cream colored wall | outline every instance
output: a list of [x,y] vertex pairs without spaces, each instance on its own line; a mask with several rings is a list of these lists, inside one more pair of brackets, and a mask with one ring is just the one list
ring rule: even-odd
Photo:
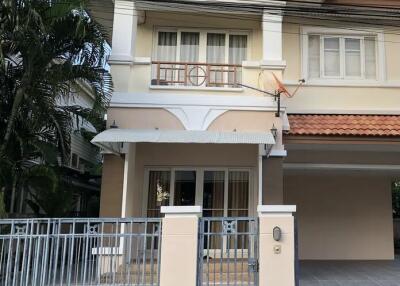
[[285,173],[284,182],[284,188],[285,204],[297,204],[297,209],[299,244],[299,253],[300,259],[335,260],[352,259],[359,260],[394,259],[391,195],[391,180],[386,177],[338,174],[332,173],[323,175],[319,174],[307,174],[303,173],[295,175]]
[[[141,143],[136,145],[136,159],[134,191],[138,196],[135,196],[135,201],[127,203],[133,206],[132,210],[136,215],[140,213],[145,216],[145,211],[143,208],[146,204],[144,194],[147,190],[144,190],[145,168],[150,167],[218,167],[244,167],[253,169],[253,174],[256,174],[258,146],[254,145],[204,144],[163,144]],[[256,199],[254,196],[253,200],[255,205]]]
[[104,160],[102,178],[101,192],[100,209],[100,217],[121,217],[122,195],[123,184],[124,166],[124,159],[118,156],[112,155],[105,155]]
[[[319,113],[332,111],[334,113],[358,111],[362,110],[374,112],[394,112],[400,108],[400,99],[398,92],[400,85],[400,55],[398,51],[400,47],[400,35],[393,35],[396,34],[387,30],[384,34],[386,61],[385,59],[387,79],[384,83],[378,83],[374,87],[350,86],[303,86],[294,98],[284,100],[284,104],[288,106],[288,111],[292,113],[300,112]],[[302,78],[301,69],[302,60],[301,55],[302,49],[300,35],[300,24],[292,24],[300,21],[287,17],[286,22],[283,26],[283,56],[287,63],[287,66],[284,72],[284,80],[289,83],[293,83]],[[337,22],[325,22],[309,21],[303,25],[324,27],[327,26],[337,27]],[[357,29],[354,25],[347,27],[351,30]],[[365,30],[366,28],[357,28],[361,30]],[[295,86],[289,88],[293,90]]]
[[176,116],[164,109],[156,108],[109,108],[107,115],[107,128],[115,122],[119,128],[126,128],[149,129],[155,129],[157,128],[162,129],[183,130],[184,128],[182,124]]

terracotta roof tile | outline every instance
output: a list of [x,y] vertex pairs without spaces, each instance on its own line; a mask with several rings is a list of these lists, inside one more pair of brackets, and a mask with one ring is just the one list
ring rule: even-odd
[[293,114],[288,116],[290,124],[290,130],[289,135],[323,135],[332,136],[336,135],[343,136],[396,136],[400,137],[400,115],[326,115],[304,114]]

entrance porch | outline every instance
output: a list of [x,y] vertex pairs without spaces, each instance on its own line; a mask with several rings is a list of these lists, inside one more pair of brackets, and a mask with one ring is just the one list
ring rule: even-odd
[[[261,200],[265,173],[262,175],[263,161],[271,160],[262,156],[260,144],[191,144],[169,143],[129,143],[124,158],[113,155],[106,155],[103,173],[103,182],[100,215],[104,217],[161,217],[160,210],[162,206],[202,206],[204,217],[257,217],[257,207]],[[271,176],[267,181],[274,181],[280,179]],[[272,171],[272,166],[268,166],[269,171]],[[281,189],[280,197],[284,197]]]

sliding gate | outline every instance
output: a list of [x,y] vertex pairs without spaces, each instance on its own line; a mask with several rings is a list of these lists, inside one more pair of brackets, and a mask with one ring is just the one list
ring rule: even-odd
[[208,218],[200,218],[199,227],[198,276],[198,286],[209,285],[218,286],[216,285],[258,286],[258,219],[256,218],[206,217]]

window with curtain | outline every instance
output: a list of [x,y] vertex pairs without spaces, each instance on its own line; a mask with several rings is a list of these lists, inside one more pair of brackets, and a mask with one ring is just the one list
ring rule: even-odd
[[207,36],[207,63],[225,63],[225,41],[226,37],[225,34],[208,33]]
[[177,45],[177,33],[175,32],[159,32],[158,35],[157,56],[157,60],[160,61],[175,61],[176,59]]
[[327,78],[350,79],[369,79],[373,80],[377,78],[377,74],[376,37],[372,36],[336,36],[314,35],[308,35],[308,75],[310,79]]
[[[187,63],[199,63],[199,44],[200,34],[197,32],[181,32],[180,55],[180,61]],[[198,78],[199,73],[195,66],[196,65],[189,65],[185,71],[184,66],[180,66],[184,69],[179,71],[179,80],[184,81],[186,77],[190,76],[190,81],[186,81],[190,84],[199,85],[199,76]]]

